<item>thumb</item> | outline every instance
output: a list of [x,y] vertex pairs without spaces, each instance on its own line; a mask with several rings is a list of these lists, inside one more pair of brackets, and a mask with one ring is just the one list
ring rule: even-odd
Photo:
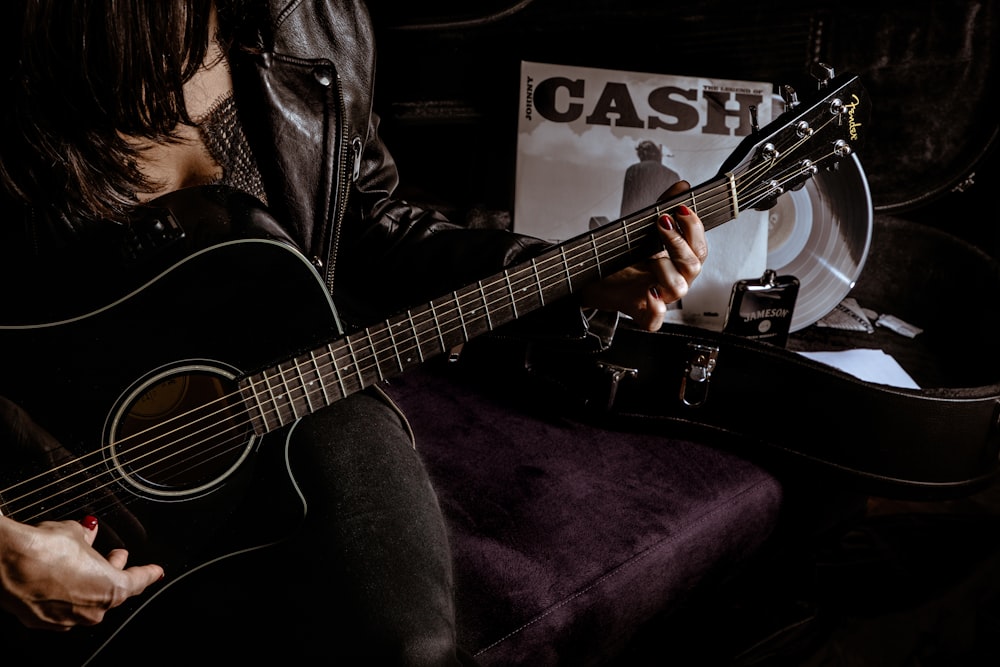
[[661,202],[688,191],[691,187],[689,182],[685,180],[680,180],[674,184],[659,196],[658,200],[656,201]]
[[149,586],[163,579],[164,577],[164,571],[161,566],[154,564],[146,564],[148,565],[136,566],[131,567],[121,570],[127,581],[127,587],[130,592],[130,596],[140,594]]

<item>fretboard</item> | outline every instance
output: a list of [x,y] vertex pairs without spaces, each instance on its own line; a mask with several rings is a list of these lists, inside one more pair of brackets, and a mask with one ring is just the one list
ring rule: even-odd
[[240,386],[256,432],[262,434],[288,424],[353,393],[407,371],[433,357],[450,352],[459,345],[576,292],[581,288],[662,249],[655,227],[659,217],[682,202],[697,212],[707,230],[735,218],[740,210],[731,178],[726,177],[704,184],[675,199],[657,204],[556,245],[542,254],[365,329],[350,334],[241,380]]

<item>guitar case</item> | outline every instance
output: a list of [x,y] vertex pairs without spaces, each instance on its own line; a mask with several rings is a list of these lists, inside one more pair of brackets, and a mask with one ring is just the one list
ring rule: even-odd
[[[869,251],[849,298],[874,315],[891,315],[920,330],[913,338],[883,325],[864,330],[844,330],[813,324],[791,334],[785,346],[676,326],[652,334],[624,327],[600,362],[608,389],[595,391],[590,400],[616,422],[642,428],[674,428],[679,424],[718,433],[743,451],[771,451],[847,473],[873,494],[934,498],[974,492],[996,476],[1000,446],[1000,347],[996,344],[1000,313],[1000,245],[996,241],[1000,210],[990,192],[999,181],[995,146],[998,124],[990,105],[966,101],[992,99],[997,92],[996,3],[968,2],[944,7],[942,3],[920,2],[894,6],[893,11],[865,9],[850,22],[840,13],[828,14],[830,57],[860,73],[872,97],[873,112],[868,143],[860,157],[870,184],[874,213]],[[920,388],[908,389],[860,379],[803,357],[800,352],[855,349],[879,349],[894,357]],[[698,368],[699,350],[714,350],[714,367],[709,374]],[[696,401],[684,400],[693,380],[701,383]],[[916,102],[915,94],[934,98],[927,106]],[[817,252],[816,264],[830,259]]]
[[[1000,357],[995,334],[1000,318],[996,295],[1000,285],[1000,264],[980,249],[938,229],[890,216],[877,216],[868,261],[851,297],[873,311],[892,314],[924,330],[913,339],[882,326],[869,333],[811,326],[791,334],[785,347],[728,334],[668,324],[656,334],[620,326],[611,349],[595,360],[587,377],[574,385],[590,387],[583,397],[591,413],[622,427],[675,431],[679,426],[710,433],[751,456],[764,450],[846,473],[870,491],[883,496],[938,497],[974,491],[995,476],[1000,439]],[[804,356],[799,352],[857,349],[883,350],[897,360],[921,389],[909,389],[865,380]]]

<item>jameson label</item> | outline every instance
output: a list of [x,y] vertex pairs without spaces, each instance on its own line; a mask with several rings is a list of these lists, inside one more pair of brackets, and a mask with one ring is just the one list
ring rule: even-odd
[[725,332],[755,340],[765,341],[772,344],[784,347],[787,341],[799,287],[799,280],[793,276],[776,276],[773,271],[767,270],[760,279],[737,281],[733,286],[730,303],[724,328]]

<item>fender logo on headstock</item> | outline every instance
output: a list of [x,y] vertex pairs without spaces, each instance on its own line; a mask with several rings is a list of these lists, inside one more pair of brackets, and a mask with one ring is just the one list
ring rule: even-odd
[[852,94],[853,102],[850,104],[845,105],[848,113],[848,127],[849,137],[852,141],[856,141],[859,139],[858,128],[862,127],[862,123],[855,121],[855,109],[861,104],[861,100],[857,94]]

